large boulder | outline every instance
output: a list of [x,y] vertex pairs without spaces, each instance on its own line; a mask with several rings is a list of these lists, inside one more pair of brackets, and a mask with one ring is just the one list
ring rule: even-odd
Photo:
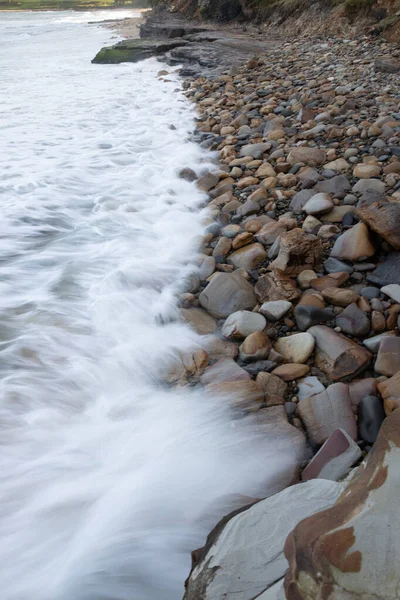
[[240,272],[226,273],[219,272],[214,275],[210,282],[200,295],[199,300],[202,307],[214,317],[218,319],[228,317],[230,314],[239,310],[252,310],[256,304],[256,298],[251,284],[242,276]]
[[365,463],[358,470],[333,506],[301,521],[286,540],[285,553],[290,565],[285,581],[286,599],[291,600],[343,599],[350,600],[399,600],[400,574],[398,566],[400,559],[400,537],[398,511],[398,499],[400,492],[400,411],[395,411],[383,424],[376,442]]
[[285,575],[288,565],[283,553],[285,539],[293,527],[302,519],[320,510],[330,507],[336,500],[343,488],[339,483],[323,480],[314,481],[290,487],[275,495],[229,515],[222,520],[209,535],[205,547],[192,553],[192,571],[186,583],[185,600],[251,600],[264,597],[263,593],[271,588],[272,598],[276,599],[274,583]]

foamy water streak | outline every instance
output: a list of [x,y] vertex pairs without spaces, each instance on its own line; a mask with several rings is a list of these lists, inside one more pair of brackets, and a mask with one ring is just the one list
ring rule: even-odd
[[2,14],[0,22],[2,137],[0,248],[0,585],[2,600],[177,600],[190,566],[190,550],[203,543],[208,529],[228,506],[225,498],[231,494],[257,495],[269,467],[266,458],[267,444],[245,420],[234,421],[225,402],[204,396],[197,390],[169,390],[158,384],[161,365],[178,350],[195,348],[198,338],[185,325],[176,322],[176,293],[197,256],[193,238],[202,231],[199,206],[204,198],[194,185],[177,178],[178,169],[188,166],[200,172],[210,158],[186,137],[193,126],[193,109],[176,89],[176,76],[169,84],[156,79],[160,64],[152,61],[136,65],[94,66],[89,61],[111,34],[99,28],[67,23],[72,14]]

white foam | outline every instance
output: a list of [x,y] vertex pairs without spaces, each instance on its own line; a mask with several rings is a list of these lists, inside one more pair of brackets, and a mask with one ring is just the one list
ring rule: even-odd
[[[184,325],[174,321],[177,291],[196,258],[194,239],[202,230],[199,207],[204,198],[195,186],[177,177],[180,168],[206,169],[211,157],[187,139],[193,124],[193,109],[179,91],[176,75],[167,83],[155,77],[162,65],[153,60],[135,65],[97,66],[89,64],[97,49],[111,37],[102,29],[52,24],[53,15],[18,15],[4,38],[1,68],[2,135],[4,176],[0,180],[0,556],[0,587],[2,600],[177,600],[190,567],[190,551],[203,543],[210,527],[229,507],[228,494],[256,495],[272,467],[266,460],[267,443],[244,421],[233,421],[227,405],[196,390],[167,390],[157,382],[163,363],[177,351],[195,347],[198,338]],[[15,37],[28,29],[37,32],[28,41]]]

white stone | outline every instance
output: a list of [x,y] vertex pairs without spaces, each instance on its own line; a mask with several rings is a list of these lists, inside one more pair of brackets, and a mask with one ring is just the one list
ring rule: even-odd
[[286,314],[287,314],[292,307],[292,303],[288,301],[283,300],[281,301],[272,301],[266,302],[262,304],[259,310],[261,314],[265,316],[268,320],[272,321],[276,321],[282,318]]
[[244,338],[256,331],[263,331],[265,328],[267,323],[265,317],[258,313],[243,310],[231,314],[226,320],[222,328],[222,333],[224,337],[238,339]]
[[394,300],[395,302],[400,303],[400,285],[398,284],[391,284],[381,288],[381,292],[382,292]]
[[275,350],[283,356],[288,362],[297,363],[305,363],[312,353],[314,349],[315,343],[314,337],[308,333],[298,333],[293,335],[280,338],[275,345]]
[[[201,600],[252,600],[256,598],[265,598],[269,600],[277,600],[282,598],[282,586],[277,585],[288,569],[288,564],[283,552],[286,537],[298,522],[310,515],[330,507],[335,503],[344,486],[339,483],[320,479],[290,487],[279,493],[256,504],[229,520],[207,553],[193,571],[190,577],[188,589],[185,596],[186,600],[199,600],[198,589],[204,590]],[[266,593],[271,587],[271,595]]]
[[316,194],[307,201],[303,208],[304,212],[309,215],[316,215],[326,213],[331,211],[334,207],[334,205],[330,198],[329,194],[321,192]]
[[298,391],[297,395],[299,400],[312,396],[324,391],[325,389],[324,385],[322,384],[316,376],[309,376],[302,379],[298,381]]

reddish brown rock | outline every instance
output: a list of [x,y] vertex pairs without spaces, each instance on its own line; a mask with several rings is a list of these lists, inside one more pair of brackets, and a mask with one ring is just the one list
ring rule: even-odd
[[357,302],[360,296],[350,289],[345,289],[330,287],[322,290],[322,295],[325,301],[336,306],[346,307],[350,304]]
[[384,405],[385,413],[388,415],[400,407],[400,371],[399,371],[390,378],[382,382],[378,383],[378,390],[384,401]]
[[368,367],[372,358],[372,354],[365,348],[360,346],[355,342],[344,336],[323,325],[317,325],[310,328],[308,332],[314,336],[316,343],[316,347],[315,360],[318,367],[327,374],[332,381],[340,381],[352,379]]
[[381,201],[377,201],[371,205],[364,205],[359,208],[357,212],[358,216],[373,230],[386,240],[391,245],[397,250],[400,250],[400,204]]
[[275,269],[269,274],[261,276],[256,283],[254,290],[257,299],[261,304],[267,301],[284,300],[292,301],[300,297],[301,293],[296,286],[296,282],[278,269]]
[[297,228],[280,235],[280,248],[278,257],[270,264],[269,269],[279,269],[288,276],[296,276],[304,270],[317,268],[321,265],[323,248],[321,239],[313,235],[305,233],[302,229]]
[[385,375],[390,377],[396,374],[400,369],[400,338],[396,336],[388,336],[383,338],[380,344],[377,357],[374,368],[378,374]]
[[285,578],[285,592],[287,600],[327,600],[352,599],[397,600],[399,596],[399,539],[398,499],[400,491],[400,472],[398,465],[400,458],[400,411],[395,411],[383,424],[376,442],[365,463],[358,470],[333,506],[301,521],[287,538],[285,545],[285,555],[289,563],[289,570]]
[[300,378],[304,376],[308,373],[310,369],[308,365],[295,363],[288,363],[286,364],[280,365],[273,370],[272,374],[277,376],[284,381],[292,381]]
[[324,276],[311,281],[311,285],[314,290],[321,292],[329,288],[338,288],[349,279],[349,274],[345,272],[339,272],[337,273],[333,273],[329,275]]

